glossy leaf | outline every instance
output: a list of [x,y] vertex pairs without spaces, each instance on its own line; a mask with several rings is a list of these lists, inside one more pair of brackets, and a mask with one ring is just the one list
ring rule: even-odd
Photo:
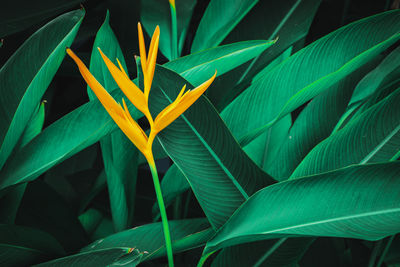
[[[187,178],[195,195],[214,229],[219,228],[232,214],[241,203],[259,189],[275,181],[264,172],[245,154],[213,107],[205,97],[200,97],[184,114],[159,134],[159,140],[167,153]],[[190,84],[177,74],[165,68],[158,66],[153,84],[155,85],[150,96],[149,104],[152,114],[157,114],[175,98],[185,83],[188,88],[193,88]]]
[[[133,216],[135,194],[137,171],[137,164],[138,152],[136,148],[124,134],[121,130],[117,129],[112,133],[100,140],[100,141],[107,180],[108,190],[110,198],[110,203],[115,230],[118,232],[128,228]],[[97,33],[92,52],[89,71],[108,91],[119,87],[111,75],[102,58],[98,49],[99,48],[117,65],[117,58],[124,69],[127,70],[123,54],[116,38],[109,24],[109,13],[107,10],[107,14],[103,24]],[[97,98],[88,85],[87,89],[90,101]],[[142,115],[136,109],[132,116],[138,119]]]
[[[291,46],[297,47],[300,42],[305,38],[308,33],[317,11],[322,0],[288,0],[283,2],[278,0],[271,0],[269,1],[260,1],[238,25],[224,41],[224,43],[236,41],[262,38],[277,39],[276,45],[267,50],[257,57],[243,70],[239,80],[245,81],[251,79]],[[266,16],[265,11],[272,11]],[[257,30],[248,30],[256,27]],[[299,48],[293,48],[295,52]],[[263,24],[263,28],[258,26]]]
[[[166,207],[167,207],[172,203],[175,198],[190,189],[190,186],[187,180],[183,174],[175,164],[172,164],[169,168],[165,174],[161,182],[161,187],[163,195],[164,202]],[[153,215],[159,213],[159,208],[157,204],[155,204],[152,209]]]
[[228,266],[237,267],[250,265],[251,266],[285,267],[294,266],[301,258],[307,250],[313,239],[307,238],[281,238],[283,239],[260,241],[250,243],[242,244],[230,247],[224,248],[213,261],[211,265],[213,267],[222,266],[220,267]]
[[[144,254],[142,261],[148,260],[163,256],[166,256],[165,241],[162,232],[163,232],[161,222],[148,224],[123,231],[96,241],[82,250],[84,252],[95,251],[101,249],[110,249],[119,246],[124,246],[133,247],[140,252]],[[178,221],[170,220],[169,223],[171,234],[173,249],[174,253],[197,247],[205,243],[215,232],[210,228],[206,219],[189,219]]]
[[399,220],[400,214],[399,192],[400,182],[398,178],[400,172],[400,162],[354,166],[305,178],[297,179],[279,183],[260,190],[243,205],[238,210],[220,230],[214,238],[207,243],[206,253],[219,248],[251,241],[283,237],[304,236],[324,236],[354,238],[369,240],[377,240],[396,233],[400,231],[400,226],[395,222]]
[[33,227],[46,232],[55,237],[65,250],[68,253],[75,251],[77,247],[81,247],[87,244],[88,240],[84,230],[79,222],[76,214],[60,195],[57,194],[51,187],[41,180],[36,181],[28,184],[21,203],[16,219],[15,224],[17,225]]
[[136,249],[131,250],[130,248],[119,247],[119,248],[106,249],[93,251],[89,253],[80,253],[62,258],[57,259],[47,262],[33,266],[41,267],[46,266],[64,266],[68,267],[91,266],[118,266],[122,265],[129,264],[129,266],[136,266],[136,265],[142,256]]
[[[30,27],[57,15],[74,7],[79,7],[79,4],[86,1],[71,0],[65,0],[45,1],[41,0],[33,2],[24,0],[25,1],[20,1],[10,2],[2,6],[2,12],[0,18],[0,38],[20,31]],[[22,5],[25,8],[21,8]]]
[[400,11],[392,11],[370,17],[350,24],[322,38],[298,52],[268,73],[264,78],[256,81],[242,94],[237,98],[223,111],[222,116],[232,131],[239,139],[243,145],[247,143],[263,132],[276,121],[336,83],[342,80],[377,56],[400,38],[397,25],[400,15]]
[[45,104],[43,101],[37,108],[33,114],[27,126],[24,131],[20,142],[20,146],[22,147],[26,145],[28,143],[36,136],[41,132],[43,127],[45,116]]
[[[156,26],[159,25],[161,34],[160,39],[159,48],[166,58],[170,60],[172,59],[171,36],[171,22],[170,5],[168,1],[162,0],[141,0],[141,21],[148,35],[151,36]],[[175,7],[176,7],[178,31],[178,39],[180,42],[178,54],[181,53],[183,43],[185,40],[192,14],[197,1],[198,0],[176,0]]]
[[213,47],[218,46],[229,33],[254,6],[259,0],[211,0],[203,16],[197,29],[196,34],[191,47],[191,53],[196,52]]
[[36,229],[27,227],[1,224],[0,227],[0,264],[3,266],[27,266],[50,258],[56,256],[61,256],[65,254],[63,249],[54,237],[46,233]]
[[[0,172],[3,182],[0,182],[0,190],[8,186],[26,181],[31,181],[50,168],[75,154],[85,148],[93,144],[103,137],[118,128],[97,100],[85,104],[66,115],[48,127],[29,144],[20,151],[7,163],[7,167]],[[240,65],[242,61],[238,61],[229,56],[225,57],[219,53],[219,48],[215,48],[194,55],[194,60],[189,57],[180,58],[171,63],[165,65],[174,64],[173,68],[182,68],[182,73],[189,68],[196,69],[196,66],[200,64],[203,68],[207,69],[208,64],[219,63],[212,68],[221,66],[233,61]],[[123,95],[118,88],[110,92],[114,99],[121,99]],[[206,80],[210,77],[205,75],[200,72],[196,72],[196,77],[202,77]],[[240,43],[237,48],[245,53],[247,51]],[[200,54],[204,61],[198,61]],[[223,74],[220,70],[217,75]],[[228,55],[232,53],[236,55],[233,50]],[[127,103],[129,107],[134,106]],[[187,76],[188,80],[192,77]],[[221,61],[217,59],[221,57]]]
[[221,75],[257,56],[274,44],[274,41],[256,40],[252,41],[245,41],[214,48],[189,55],[167,63],[164,66],[178,73],[195,86],[202,84],[207,79],[214,74],[215,70],[218,70],[217,75]]
[[400,90],[397,90],[385,99],[358,116],[343,128],[323,141],[312,150],[295,170],[291,178],[299,177],[328,171],[341,168],[349,165],[388,161],[395,158],[400,149],[400,108],[397,107],[400,100]]
[[[65,56],[65,48],[70,46],[78,30],[84,14],[84,10],[77,10],[65,14],[55,19],[40,29],[29,38],[0,69],[0,115],[2,118],[0,125],[0,168],[3,166],[5,161],[11,153],[23,132],[31,116]],[[13,93],[10,94],[11,87]]]

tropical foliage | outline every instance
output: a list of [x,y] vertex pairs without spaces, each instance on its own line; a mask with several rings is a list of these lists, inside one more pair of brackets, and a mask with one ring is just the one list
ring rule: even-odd
[[[400,18],[399,1],[367,1],[363,9],[357,1],[292,0],[288,1],[226,0],[151,0],[85,1],[42,1],[23,1],[25,8],[14,2],[3,8],[0,20],[0,266],[7,266],[239,266],[400,266],[400,134]],[[68,53],[77,63],[86,83]]]

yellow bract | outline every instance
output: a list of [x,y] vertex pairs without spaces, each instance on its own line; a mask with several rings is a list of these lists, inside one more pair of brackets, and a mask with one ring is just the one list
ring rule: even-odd
[[[141,24],[139,22],[138,27],[139,44],[141,64],[144,80],[144,92],[139,89],[130,79],[118,60],[118,67],[99,49],[101,55],[112,76],[122,91],[138,110],[142,112],[149,121],[151,130],[149,138],[130,114],[124,99],[122,99],[123,106],[116,102],[112,97],[95,78],[80,59],[68,47],[67,52],[76,63],[82,76],[115,122],[124,133],[145,156],[149,164],[154,166],[154,160],[152,152],[152,146],[155,136],[175,120],[195,102],[205,91],[210,85],[216,77],[216,73],[208,80],[199,86],[192,90],[185,91],[186,84],[182,89],[174,102],[169,105],[162,111],[158,115],[154,121],[151,115],[148,106],[148,99],[153,80],[156,63],[160,32],[158,25],[153,34],[150,45],[148,55],[146,52]],[[171,5],[175,6],[175,1],[170,0]]]
[[175,8],[175,0],[169,0],[170,4]]

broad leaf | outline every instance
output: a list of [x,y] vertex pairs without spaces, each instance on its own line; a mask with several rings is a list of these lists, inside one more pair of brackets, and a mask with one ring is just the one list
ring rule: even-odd
[[[56,164],[61,162],[94,143],[117,128],[115,124],[99,102],[96,100],[85,104],[66,115],[48,127],[29,144],[20,151],[7,163],[7,167],[0,172],[3,182],[0,182],[0,190],[8,186],[26,181],[30,181],[36,179],[41,174]],[[228,54],[220,54],[220,48],[214,48],[191,56],[180,58],[170,63],[166,64],[167,68],[171,64],[171,68],[182,68],[179,73],[191,69],[196,69],[198,65],[207,70],[210,63],[213,71],[218,68],[229,62],[234,62],[233,68],[239,64],[244,63],[233,58],[240,58],[239,54],[237,54],[227,49]],[[247,55],[248,49],[254,48],[250,42],[250,46],[245,47],[241,44],[237,44],[236,48]],[[123,96],[119,89],[115,89],[111,93],[115,100],[120,100]],[[203,81],[209,79],[209,75],[204,75],[200,72],[196,72],[196,77],[204,77]],[[185,78],[192,79],[193,75],[189,75]],[[216,75],[222,75],[223,71],[219,71]],[[265,49],[269,44],[265,44]]]
[[[110,198],[110,203],[113,221],[116,232],[123,230],[128,228],[133,216],[135,194],[137,171],[137,167],[138,151],[121,130],[118,129],[109,135],[104,137],[100,141],[107,180],[108,190]],[[116,38],[109,24],[109,12],[107,11],[106,19],[97,34],[93,47],[90,64],[90,71],[96,78],[108,91],[118,87],[101,57],[98,47],[117,65],[118,58],[124,70],[127,70],[123,54]],[[87,89],[90,101],[97,98],[88,85]],[[138,119],[141,115],[138,110],[135,110],[134,117]]]
[[228,246],[258,240],[298,236],[324,236],[354,238],[369,240],[377,240],[396,233],[400,232],[400,224],[394,223],[400,219],[399,187],[400,189],[400,162],[354,166],[318,175],[282,182],[263,189],[258,192],[242,205],[211,241],[207,245],[205,253]]
[[[160,28],[160,39],[159,48],[166,58],[170,60],[172,59],[171,32],[171,22],[170,5],[168,1],[162,0],[141,0],[141,21],[147,33],[151,36],[157,24]],[[196,4],[197,0],[176,0],[175,3],[177,18],[178,33],[179,49],[178,54],[180,54],[185,40],[194,8]]]
[[254,6],[259,0],[211,0],[203,16],[197,29],[196,34],[191,47],[191,53],[196,52],[213,47],[218,46],[229,33]]
[[[165,174],[161,182],[161,187],[166,208],[172,203],[175,198],[190,189],[190,186],[187,180],[183,174],[175,164],[172,164],[169,168]],[[159,213],[159,208],[156,203],[153,207],[153,214]]]
[[238,137],[242,144],[246,144],[264,131],[279,119],[333,85],[339,82],[358,69],[375,58],[383,51],[399,39],[400,11],[390,11],[361,20],[348,25],[322,38],[298,52],[278,66],[261,79],[256,80],[246,91],[237,98],[223,111],[222,115],[232,132]]
[[0,168],[2,167],[18,141],[41,98],[51,81],[62,61],[65,55],[65,48],[70,46],[78,30],[84,14],[84,10],[77,10],[65,14],[55,19],[40,29],[29,38],[13,55],[0,70],[0,115],[2,119],[0,123]]
[[385,99],[358,116],[343,128],[323,141],[312,150],[300,164],[290,178],[300,177],[341,168],[353,164],[364,164],[368,162],[377,162],[388,161],[392,159],[397,159],[400,148],[400,108],[397,106],[400,101],[400,90],[397,90]]
[[[232,214],[241,203],[259,189],[275,181],[264,172],[245,154],[213,107],[206,98],[202,96],[180,117],[158,135],[161,143],[167,153],[187,178],[191,187],[213,228],[219,228]],[[151,114],[158,114],[161,110],[175,99],[185,83],[189,89],[194,87],[177,74],[158,65],[149,102]]]
[[[144,253],[142,260],[143,261],[152,259],[166,255],[165,244],[161,222],[148,224],[123,231],[96,241],[82,250],[84,252],[96,251],[100,249],[109,249],[120,246],[133,247],[141,253]],[[176,253],[203,245],[214,233],[205,219],[188,219],[176,221],[172,220],[169,223],[174,254]]]
[[142,256],[137,250],[129,248],[119,247],[114,248],[93,251],[86,253],[80,253],[62,258],[56,259],[51,261],[36,265],[37,267],[52,266],[78,267],[83,266],[117,266],[129,264],[129,266],[136,266]]
[[34,2],[25,0],[21,1],[9,2],[6,5],[2,5],[0,20],[0,39],[6,36],[20,31],[30,27],[70,9],[74,7],[78,8],[80,3],[85,2],[85,0],[59,0],[49,1],[39,0]]
[[277,240],[270,240],[247,243],[225,248],[221,251],[212,263],[211,267],[226,266],[236,267],[246,266],[285,267],[294,266],[301,258],[307,250],[313,239],[305,238],[284,238]]
[[51,235],[33,228],[13,225],[6,225],[2,224],[0,227],[0,264],[3,266],[27,266],[57,256],[61,256],[65,254],[64,250],[56,240]]
[[164,64],[164,66],[178,73],[195,86],[200,85],[205,80],[214,74],[215,70],[217,70],[218,76],[228,72],[236,67],[257,56],[274,44],[275,41],[255,40],[253,41],[245,41],[214,48],[192,54]]

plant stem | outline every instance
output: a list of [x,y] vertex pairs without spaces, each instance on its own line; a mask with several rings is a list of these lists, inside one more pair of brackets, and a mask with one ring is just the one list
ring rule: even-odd
[[178,37],[177,20],[176,7],[171,4],[170,3],[171,19],[171,28],[172,34],[171,38],[172,54],[172,60],[178,58]]
[[202,256],[197,265],[197,267],[202,267],[205,262],[208,258],[208,257],[212,255],[215,251],[211,252],[207,254]]
[[386,256],[387,252],[388,252],[391,245],[395,236],[396,235],[392,235],[388,240],[382,253],[376,265],[376,267],[380,267],[384,260]]
[[168,223],[167,215],[162,195],[161,188],[155,163],[153,162],[149,162],[149,164],[153,179],[156,195],[160,211],[161,216],[164,235],[169,267],[173,267],[174,266],[173,259],[173,255],[172,246],[169,228]]

